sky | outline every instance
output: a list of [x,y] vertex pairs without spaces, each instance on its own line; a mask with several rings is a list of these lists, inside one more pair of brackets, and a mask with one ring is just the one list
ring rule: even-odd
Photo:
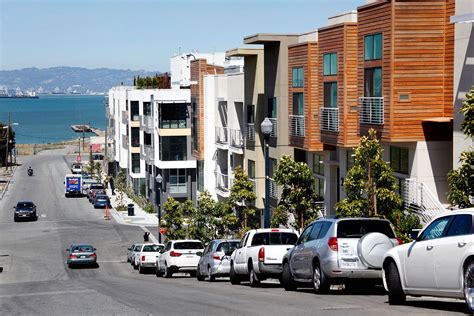
[[326,25],[329,16],[354,10],[366,0],[0,0],[0,70],[8,70],[32,67],[76,66],[90,68],[118,68],[123,69],[169,71],[169,58],[180,51],[217,52],[243,46],[243,37],[258,33],[298,33],[310,31]]

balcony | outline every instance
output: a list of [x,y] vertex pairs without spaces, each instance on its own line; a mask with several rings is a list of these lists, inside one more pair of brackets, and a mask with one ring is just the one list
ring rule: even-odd
[[216,136],[215,140],[216,144],[228,144],[228,128],[226,127],[215,127],[215,132]]
[[278,131],[277,126],[278,128],[277,118],[269,118],[270,122],[271,120],[272,126],[272,130],[270,134],[270,137],[272,137],[276,138],[278,134]]
[[255,142],[255,124],[253,123],[247,123],[246,126],[246,138],[248,142]]
[[278,199],[278,187],[276,183],[273,179],[270,178],[269,193],[270,197],[274,199]]
[[148,133],[152,133],[153,131],[153,117],[148,115],[144,115],[142,116],[141,117],[141,126],[144,131]]
[[127,135],[122,135],[122,147],[128,149],[129,145],[129,136]]
[[322,107],[320,115],[321,119],[320,124],[320,128],[322,131],[337,132],[339,131],[339,110],[338,108],[326,107]]
[[154,149],[152,146],[148,145],[141,145],[140,148],[141,159],[143,159],[147,161],[150,164],[154,162]]
[[242,133],[240,129],[230,129],[230,146],[239,149],[243,149],[244,145],[244,141]]
[[229,195],[229,179],[228,174],[224,174],[216,171],[215,173],[216,179],[216,192],[220,195],[224,197],[228,197]]
[[384,97],[360,97],[359,100],[360,113],[359,111],[360,119],[360,123],[365,124],[384,125]]
[[165,129],[183,129],[188,128],[187,120],[185,119],[161,119],[160,122],[160,128]]
[[304,137],[305,135],[305,119],[304,115],[290,115],[290,135],[293,136],[300,137]]
[[126,125],[127,123],[128,125],[129,120],[128,111],[122,111],[122,123]]

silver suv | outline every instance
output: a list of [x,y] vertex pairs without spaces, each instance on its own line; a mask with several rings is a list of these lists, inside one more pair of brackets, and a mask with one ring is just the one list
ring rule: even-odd
[[356,284],[356,279],[365,279],[362,284],[366,285],[370,281],[382,282],[382,262],[383,256],[387,250],[401,243],[396,237],[393,229],[389,221],[376,218],[322,218],[313,222],[304,229],[295,246],[286,253],[283,260],[282,284],[286,290],[294,290],[300,285],[312,285],[315,293],[323,293],[329,290],[330,284],[342,284],[349,285]]

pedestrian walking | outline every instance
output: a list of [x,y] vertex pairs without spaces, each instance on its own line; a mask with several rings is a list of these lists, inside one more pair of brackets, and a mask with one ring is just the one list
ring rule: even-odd
[[143,236],[144,240],[144,242],[149,242],[149,238],[150,232],[145,232]]

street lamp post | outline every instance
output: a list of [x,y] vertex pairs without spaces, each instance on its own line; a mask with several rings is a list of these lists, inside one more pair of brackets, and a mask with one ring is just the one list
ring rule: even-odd
[[156,198],[157,204],[158,226],[158,242],[161,243],[161,231],[160,233],[161,227],[161,190],[162,182],[163,178],[162,178],[161,174],[158,174],[155,179],[156,179],[157,187],[157,194]]
[[261,124],[261,130],[264,136],[265,158],[265,204],[264,225],[265,229],[270,227],[270,184],[269,153],[269,137],[273,127],[271,122],[267,116]]

